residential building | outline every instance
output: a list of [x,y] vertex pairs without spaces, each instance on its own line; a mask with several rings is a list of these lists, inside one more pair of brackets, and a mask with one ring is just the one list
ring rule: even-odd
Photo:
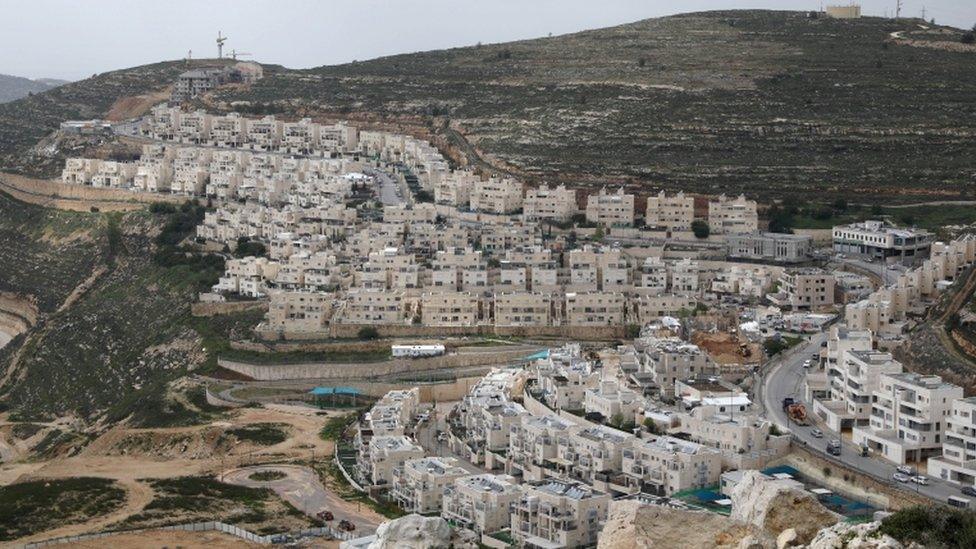
[[915,373],[886,373],[881,376],[879,387],[874,392],[869,426],[858,426],[853,429],[852,438],[854,443],[864,445],[885,459],[900,464],[923,461],[941,453],[945,435],[954,401],[963,397],[963,389],[956,385],[945,382],[938,376],[926,376]]
[[553,307],[553,297],[549,294],[538,292],[503,292],[494,294],[493,298],[494,304],[494,325],[502,327],[529,326],[549,326],[554,324],[555,318]]
[[389,495],[402,510],[408,513],[426,514],[441,511],[444,491],[448,486],[452,486],[455,480],[471,475],[467,470],[459,466],[459,460],[449,457],[432,456],[406,459],[401,466],[393,468],[392,488]]
[[[880,389],[882,375],[902,373],[903,367],[901,363],[893,359],[890,353],[868,350],[846,350],[838,359],[837,364],[831,364],[828,351],[827,378],[829,386],[829,400],[815,401],[813,410],[826,424],[831,429],[837,431],[854,427],[866,427],[870,422],[875,393]],[[855,339],[846,345],[860,346]]]
[[794,309],[815,309],[832,306],[834,302],[834,279],[832,275],[822,269],[814,268],[798,268],[785,270],[780,279],[780,289],[778,293],[767,296],[770,301],[777,305]]
[[709,202],[708,221],[709,227],[712,234],[742,234],[755,233],[758,229],[757,203],[741,195],[737,198],[731,199],[722,194],[718,199]]
[[606,519],[611,498],[609,494],[601,493],[582,483],[551,480],[541,484],[525,486],[522,494],[512,506],[511,523],[511,535],[519,547],[570,548],[592,547],[596,545],[602,524]]
[[508,214],[513,213],[522,208],[523,203],[522,186],[521,182],[513,178],[503,178],[494,177],[484,181],[480,180],[475,182],[470,198],[470,208],[475,211],[500,214]]
[[963,486],[976,487],[976,397],[954,399],[950,415],[946,417],[942,443],[942,455],[929,457],[927,471],[929,476]]
[[409,459],[421,458],[425,455],[423,448],[404,435],[373,435],[364,447],[365,451],[361,451],[358,461],[358,469],[363,480],[371,486],[390,485],[394,479],[394,470],[401,467]]
[[566,222],[571,220],[578,210],[575,191],[567,188],[563,185],[551,188],[544,184],[539,187],[528,189],[524,198],[523,211],[523,220],[527,223],[535,223],[545,220],[560,222]]
[[656,196],[648,196],[645,217],[645,226],[650,227],[659,227],[676,232],[686,232],[691,230],[691,226],[694,219],[694,197],[686,196],[681,192],[669,198],[663,190]]
[[580,293],[572,292],[565,295],[565,316],[567,324],[574,326],[619,326],[624,324],[625,300],[624,294],[615,292],[588,292]]
[[479,298],[476,294],[469,292],[429,292],[423,294],[421,298],[421,318],[424,326],[439,326],[446,327],[473,326],[479,323],[481,319],[481,303]]
[[335,300],[334,295],[322,292],[271,290],[267,320],[269,327],[285,332],[319,332],[330,323],[333,313]]
[[659,436],[654,438],[636,440],[632,447],[622,450],[622,469],[629,482],[644,492],[668,496],[680,491],[695,488],[702,488],[718,483],[722,470],[722,456],[719,450],[696,443],[669,436]]
[[480,474],[458,478],[445,487],[442,498],[441,517],[454,523],[473,530],[479,534],[489,534],[511,527],[511,508],[522,495],[522,488],[513,477],[505,475]]
[[629,389],[613,378],[604,378],[594,387],[584,390],[583,408],[586,413],[598,413],[606,422],[617,417],[627,422],[634,421],[638,411],[643,406],[643,399],[635,392]]
[[585,213],[587,221],[608,227],[621,226],[632,226],[634,219],[634,195],[625,193],[622,187],[617,192],[608,193],[605,187],[597,194],[591,194],[588,198]]
[[643,343],[644,349],[640,371],[649,373],[663,399],[671,399],[675,398],[675,381],[681,379],[688,379],[713,375],[718,375],[718,366],[698,346],[675,338],[669,338],[659,339],[653,338]]

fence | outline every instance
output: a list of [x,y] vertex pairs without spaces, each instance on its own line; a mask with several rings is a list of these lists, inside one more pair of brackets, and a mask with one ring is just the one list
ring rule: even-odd
[[110,531],[72,536],[67,536],[19,545],[24,549],[32,549],[100,539],[123,534],[134,534],[152,531],[219,532],[234,536],[249,542],[266,545],[282,541],[287,537],[295,538],[310,537],[322,537],[326,536],[342,540],[353,539],[354,533],[339,531],[327,526],[301,530],[297,532],[285,534],[274,534],[262,536],[233,525],[215,521],[211,521],[150,528]]

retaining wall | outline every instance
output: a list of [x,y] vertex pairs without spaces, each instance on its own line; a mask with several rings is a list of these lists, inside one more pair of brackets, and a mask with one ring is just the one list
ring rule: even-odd
[[332,324],[321,331],[309,332],[285,331],[264,327],[256,330],[258,337],[267,340],[293,340],[336,338],[357,339],[360,330],[367,327],[376,329],[380,337],[428,337],[475,336],[544,337],[561,338],[579,341],[601,341],[623,339],[626,335],[626,326],[550,326],[510,327],[486,325],[457,327],[444,327],[413,325],[380,325]]
[[114,188],[99,188],[80,185],[69,185],[56,180],[36,179],[14,174],[0,173],[0,189],[21,201],[42,206],[75,211],[90,211],[93,206],[102,211],[124,211],[142,209],[145,204],[157,202],[183,203],[188,197],[178,195],[132,191]]
[[218,365],[256,380],[263,381],[313,379],[366,379],[414,372],[422,373],[448,369],[500,365],[515,362],[540,350],[539,348],[520,348],[515,350],[474,353],[459,353],[436,357],[412,359],[397,359],[372,363],[315,363],[293,364],[253,364],[219,358]]
[[[893,481],[877,478],[872,475],[856,470],[834,458],[801,444],[794,443],[790,453],[773,463],[792,466],[806,476],[834,491],[855,499],[866,501],[877,507],[895,510],[914,505],[931,505],[932,501],[926,497],[906,491],[892,484]],[[830,475],[824,473],[825,468],[830,469]]]
[[191,315],[199,317],[209,317],[218,315],[227,314],[250,310],[259,310],[268,311],[268,301],[242,301],[240,302],[199,302],[191,304]]

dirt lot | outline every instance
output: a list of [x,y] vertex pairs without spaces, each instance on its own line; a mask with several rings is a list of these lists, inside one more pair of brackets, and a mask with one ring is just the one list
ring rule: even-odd
[[[109,538],[78,542],[62,545],[61,547],[101,549],[107,546],[115,548],[155,548],[176,547],[189,548],[206,547],[210,549],[229,549],[243,547],[264,547],[259,544],[251,543],[231,535],[217,532],[190,532],[154,530],[148,532],[115,535]],[[332,543],[331,547],[338,547],[338,542],[322,542]]]
[[[333,453],[333,442],[320,439],[318,434],[327,419],[334,412],[318,416],[314,410],[270,404],[268,408],[248,408],[237,410],[227,419],[200,426],[152,429],[137,429],[118,427],[111,429],[73,456],[40,461],[26,459],[0,464],[0,485],[40,478],[64,478],[76,476],[81,470],[88,476],[117,479],[127,492],[127,502],[123,508],[87,524],[71,525],[38,534],[33,539],[41,539],[85,533],[105,528],[141,511],[153,499],[154,491],[146,480],[215,474],[235,467],[325,458]],[[288,435],[286,441],[264,446],[253,442],[236,440],[222,435],[227,430],[255,424],[273,424],[282,426]],[[112,546],[201,546],[209,543],[205,534],[195,534],[185,543],[174,537],[179,533],[159,532],[158,536],[134,535],[113,540]],[[363,523],[375,523],[377,518],[371,510],[364,509]],[[215,533],[217,542],[240,544],[229,538],[225,542]]]
[[701,332],[696,332],[691,336],[691,341],[706,351],[717,364],[745,364],[758,363],[762,355],[758,346],[752,343],[746,342],[745,347],[741,347],[742,343],[735,335],[727,332],[717,332],[713,333]]

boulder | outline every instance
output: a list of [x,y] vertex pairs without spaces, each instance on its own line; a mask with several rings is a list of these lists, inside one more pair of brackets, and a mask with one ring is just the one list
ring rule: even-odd
[[473,548],[477,546],[473,534],[465,530],[454,530],[447,521],[439,517],[426,517],[416,514],[412,514],[394,520],[385,522],[379,526],[376,532],[376,539],[369,545],[367,549],[434,549]]
[[842,518],[825,507],[812,495],[795,482],[771,479],[757,471],[748,471],[731,492],[732,506],[731,519],[750,525],[769,536],[775,538],[788,529],[793,529],[796,535],[791,542],[795,545],[807,544],[823,528],[837,523]]
[[808,549],[902,549],[903,545],[895,539],[877,532],[881,522],[875,522],[853,524],[842,522],[822,530],[808,544]]
[[773,549],[775,542],[750,525],[737,523],[719,514],[653,505],[645,505],[635,501],[622,500],[611,503],[607,521],[599,537],[598,549],[644,549],[654,547],[704,547],[738,549]]
[[794,528],[788,528],[780,533],[777,537],[776,542],[776,549],[785,549],[789,547],[795,546],[795,542],[798,534]]

